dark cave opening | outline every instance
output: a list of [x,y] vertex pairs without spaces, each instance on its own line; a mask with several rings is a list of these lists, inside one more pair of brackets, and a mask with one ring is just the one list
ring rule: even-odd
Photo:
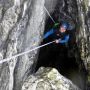
[[[47,46],[40,49],[38,60],[36,68],[36,72],[37,71],[39,67],[43,66],[44,67],[49,67],[56,68],[60,73],[61,74],[72,81],[72,82],[83,90],[85,90],[86,80],[86,72],[84,66],[83,67],[82,63],[83,62],[79,61],[80,63],[77,62],[74,56],[72,57],[68,57],[68,49],[65,47],[58,45],[57,46],[54,42],[53,44]],[[81,64],[81,68],[80,66]]]
[[[45,67],[49,67],[56,68],[60,73],[61,74],[72,81],[73,83],[83,90],[85,90],[86,86],[86,70],[82,61],[80,58],[78,48],[76,43],[72,44],[73,47],[70,46],[66,47],[66,46],[54,43],[51,44],[40,49],[38,58],[36,68],[36,72],[41,66]],[[43,40],[43,42],[41,42],[41,46],[42,45],[53,40],[52,39],[51,37],[47,38],[49,39]],[[78,59],[76,59],[75,54],[79,55],[78,56]],[[48,27],[46,24],[46,31],[44,32],[47,32],[47,27]],[[73,42],[69,42],[69,46],[71,43]],[[75,36],[72,41],[75,39]],[[69,52],[72,51],[71,53]],[[74,51],[73,49],[74,47]],[[50,23],[50,20],[49,21]]]
[[[48,67],[56,68],[60,73],[61,74],[72,81],[72,82],[80,88],[82,89],[80,90],[86,90],[86,86],[87,74],[85,67],[82,60],[81,61],[80,55],[76,41],[76,35],[75,37],[76,28],[76,26],[73,31],[72,33],[71,31],[71,38],[69,43],[68,46],[58,44],[54,43],[51,44],[42,48],[39,50],[39,54],[36,67],[36,72],[41,66]],[[62,12],[61,14],[59,9],[62,3],[59,2],[57,6],[52,14],[53,19],[57,22],[61,21],[60,20],[60,16],[61,18],[62,16],[64,20],[65,19],[67,18],[64,17],[63,16],[63,14]],[[46,19],[45,32],[43,33],[45,33],[53,27],[53,23],[51,19],[49,18]],[[49,42],[53,40],[53,38],[51,37],[47,38],[49,39],[43,40],[43,42],[41,42],[41,45]],[[75,21],[74,23],[77,25],[77,24]],[[65,9],[67,7],[66,5]]]

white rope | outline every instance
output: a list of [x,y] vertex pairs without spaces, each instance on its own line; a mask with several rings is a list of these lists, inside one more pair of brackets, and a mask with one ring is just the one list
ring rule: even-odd
[[53,22],[55,23],[54,19],[52,17],[49,12],[44,5],[44,8],[47,13]]
[[[23,52],[18,54],[5,59],[0,60],[0,64],[5,62],[10,61],[10,60],[15,58],[26,54],[38,49],[47,45],[48,45],[52,43],[56,41],[55,40],[53,41],[40,46],[36,47],[33,49]],[[44,5],[44,8],[47,13],[54,23],[55,23],[54,19],[52,17],[49,12]],[[16,0],[16,1],[17,1],[18,0]]]
[[31,52],[40,48],[48,45],[54,42],[56,42],[54,41],[56,40],[52,41],[48,43],[42,45],[34,48],[30,50],[17,54],[8,58],[0,60],[0,64],[11,60],[12,58],[14,61],[14,58],[24,55]]

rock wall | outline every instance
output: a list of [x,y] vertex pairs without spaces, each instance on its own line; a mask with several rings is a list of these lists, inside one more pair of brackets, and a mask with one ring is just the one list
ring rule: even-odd
[[[0,0],[0,60],[4,59],[17,54],[21,52],[26,51],[35,47],[39,45],[42,39],[43,34],[44,30],[45,22],[47,16],[48,18],[48,15],[45,10],[44,7],[45,5],[51,14],[53,12],[56,5],[58,1],[56,0]],[[28,54],[26,54],[24,55],[13,59],[8,62],[7,62],[0,64],[0,90],[21,90],[22,85],[24,81],[28,76],[34,72],[34,68],[37,61],[38,51],[39,50],[36,50]],[[82,33],[80,28],[80,30],[79,35],[83,36],[84,33],[85,39],[84,41],[87,40],[87,36],[84,31],[86,30],[84,28]],[[78,4],[81,4],[81,1],[78,0]],[[80,40],[80,39],[78,35],[77,41]],[[82,17],[81,21],[84,20]],[[89,59],[84,59],[87,60],[88,60],[89,63]],[[80,46],[83,46],[83,42],[82,45]],[[89,22],[90,21],[86,22],[89,23]],[[82,26],[84,26],[83,23]],[[86,43],[85,41],[84,43]],[[81,50],[83,50],[82,48]],[[86,49],[83,51],[85,51]],[[85,55],[86,53],[83,55]],[[79,10],[79,7],[78,8]],[[89,27],[89,24],[88,25]]]
[[22,90],[32,90],[30,89],[35,90],[81,90],[76,86],[70,81],[66,78],[64,77],[60,74],[59,73],[55,68],[48,68],[50,67],[45,68],[41,67],[36,73],[36,74],[29,76],[25,82],[22,87]]
[[[0,0],[0,60],[7,58],[13,55],[15,55],[19,53],[33,48],[39,45],[40,42],[43,34],[44,29],[44,25],[46,16],[46,12],[44,9],[44,5],[48,6],[48,2],[47,0],[45,4],[45,0]],[[0,64],[0,90],[20,90],[22,83],[24,80],[28,75],[29,72],[29,74],[32,73],[34,70],[34,66],[36,62],[37,56],[37,50],[25,55],[24,55],[20,57],[13,59],[8,62],[6,62],[2,64]],[[50,0],[49,4],[50,3],[52,2],[52,4],[50,5],[53,10],[54,5],[51,5],[53,4],[53,0]],[[50,13],[52,11],[51,9]]]
[[[38,46],[39,43],[41,39],[40,39],[43,33],[44,27],[45,18],[45,14],[43,6],[44,6],[45,2],[44,0],[40,1],[36,0],[30,1],[32,0],[22,1],[16,0],[12,2],[13,1],[7,0],[7,3],[6,1],[2,1],[1,6],[2,4],[2,9],[1,13],[4,14],[1,16],[0,31],[0,59],[6,58],[24,51],[30,49],[34,48],[34,47]],[[19,90],[25,75],[27,77],[25,74],[27,74],[31,72],[33,63],[35,62],[35,56],[37,52],[38,51],[33,51],[33,52],[29,54],[22,57],[19,57],[14,59],[10,61],[0,65],[0,90],[13,90],[14,87],[14,90]]]
[[[81,57],[86,67],[86,68],[89,72],[90,74],[90,42],[89,44],[90,40],[90,14],[89,16],[90,10],[90,1],[88,0],[77,0],[78,9],[79,13],[78,12],[79,16],[79,21],[78,30],[80,30],[76,33],[78,33],[77,37],[77,41],[81,55]],[[88,78],[90,75],[89,73]],[[90,81],[90,79],[87,80]]]

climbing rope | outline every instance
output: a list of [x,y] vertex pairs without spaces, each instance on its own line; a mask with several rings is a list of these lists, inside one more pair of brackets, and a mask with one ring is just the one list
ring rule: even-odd
[[17,54],[8,58],[0,60],[0,64],[11,60],[12,58],[14,61],[14,58],[27,54],[33,51],[43,47],[53,43],[54,42],[55,42],[55,40],[50,42],[42,45],[34,48],[30,50]]
[[[26,54],[38,49],[48,45],[54,42],[56,42],[54,41],[56,40],[52,41],[43,45],[36,47],[33,49],[23,52],[18,54],[5,59],[0,60],[0,64],[5,62],[10,61],[10,60],[15,58]],[[53,18],[50,14],[48,10],[47,10],[45,6],[44,7],[44,8],[47,13],[53,22],[55,23],[54,19]]]
[[54,19],[53,18],[50,14],[48,10],[47,10],[45,6],[44,7],[44,8],[47,13],[53,22],[55,23]]

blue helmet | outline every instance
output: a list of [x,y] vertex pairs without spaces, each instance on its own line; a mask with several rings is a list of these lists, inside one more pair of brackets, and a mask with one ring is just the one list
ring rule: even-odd
[[69,25],[67,22],[62,22],[61,26],[65,28],[66,29],[68,29]]

